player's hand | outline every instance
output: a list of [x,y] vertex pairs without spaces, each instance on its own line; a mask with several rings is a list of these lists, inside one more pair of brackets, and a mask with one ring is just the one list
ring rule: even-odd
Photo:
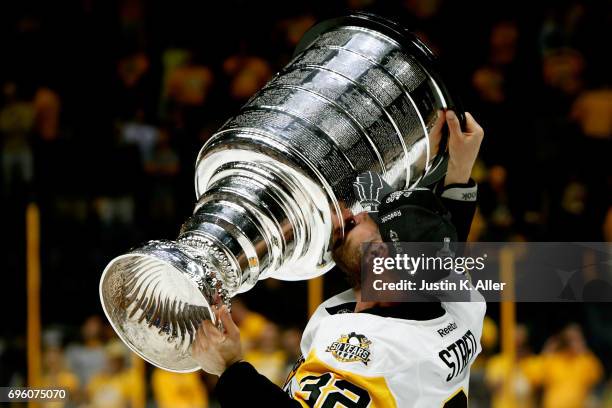
[[457,183],[464,184],[469,181],[473,166],[477,157],[484,134],[482,127],[477,123],[470,113],[466,113],[466,131],[463,132],[458,118],[454,112],[450,110],[446,112],[446,121],[449,131],[449,139],[448,143],[449,149],[449,160],[447,172],[445,180],[445,185],[453,184]]
[[200,366],[206,372],[219,376],[231,365],[242,360],[242,349],[239,330],[233,321],[227,306],[223,305],[216,313],[217,317],[221,322],[223,326],[223,331],[220,330],[209,320],[204,321],[199,327],[194,341],[192,345],[191,353],[193,358]]

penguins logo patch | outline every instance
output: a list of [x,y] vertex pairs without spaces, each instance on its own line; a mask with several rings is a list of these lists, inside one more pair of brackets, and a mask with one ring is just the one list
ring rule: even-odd
[[341,362],[361,362],[366,366],[370,360],[370,355],[371,353],[369,347],[372,342],[362,335],[352,332],[347,335],[341,335],[341,337],[326,348],[326,352],[330,352],[334,358]]

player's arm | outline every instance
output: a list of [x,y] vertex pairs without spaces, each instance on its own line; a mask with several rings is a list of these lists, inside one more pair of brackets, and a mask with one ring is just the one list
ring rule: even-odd
[[233,407],[260,406],[284,408],[302,408],[302,406],[298,401],[294,400],[277,385],[264,376],[258,373],[256,369],[248,362],[241,361],[233,364],[226,369],[221,375],[217,383],[215,391],[222,408]]
[[466,130],[462,131],[460,123],[455,113],[451,111],[446,111],[446,120],[449,131],[449,160],[447,172],[443,186],[439,191],[441,200],[450,213],[454,225],[457,231],[459,241],[466,241],[477,205],[477,185],[470,177],[475,162],[485,133],[482,128],[475,120],[470,113],[466,113]]
[[216,313],[223,325],[223,332],[214,326],[209,320],[204,321],[198,330],[196,337],[192,345],[192,356],[198,363],[203,370],[220,377],[216,387],[217,396],[222,407],[243,407],[252,405],[285,408],[300,408],[301,406],[297,401],[293,400],[279,387],[257,372],[253,366],[246,362],[242,361],[242,350],[239,330],[233,321],[227,307],[225,305]]
[[467,183],[461,184],[452,184],[444,187],[440,195],[441,202],[451,215],[451,221],[457,232],[457,238],[459,242],[466,242],[477,206],[477,185],[471,178]]

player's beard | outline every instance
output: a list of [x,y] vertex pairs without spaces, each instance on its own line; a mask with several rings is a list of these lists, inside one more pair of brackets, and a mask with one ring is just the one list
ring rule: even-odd
[[359,249],[355,250],[351,250],[342,245],[333,250],[333,258],[337,266],[343,273],[350,286],[354,289],[360,289],[361,285],[361,252]]
[[[372,266],[371,264],[373,255],[385,256],[389,255],[385,245],[371,245],[374,243],[381,243],[381,239],[380,234],[376,233],[369,240],[356,247],[350,247],[346,245],[341,245],[334,249],[332,254],[333,258],[340,270],[344,273],[345,277],[352,288],[357,290],[361,288],[362,266],[367,270],[371,270]],[[364,266],[364,251],[366,257]],[[381,253],[379,253],[381,249],[385,250]]]

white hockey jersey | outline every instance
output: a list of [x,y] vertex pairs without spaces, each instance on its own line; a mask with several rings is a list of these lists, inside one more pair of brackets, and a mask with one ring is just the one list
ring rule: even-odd
[[[481,350],[480,341],[486,304],[480,295],[474,291],[477,301],[467,302],[442,302],[443,314],[439,317],[428,320],[409,320],[366,313],[352,313],[355,299],[353,290],[349,290],[327,300],[318,308],[306,327],[301,344],[303,356],[293,369],[285,385],[285,391],[305,407],[316,408],[367,407],[467,407],[467,400],[470,366]],[[405,307],[420,307],[415,302]]]

